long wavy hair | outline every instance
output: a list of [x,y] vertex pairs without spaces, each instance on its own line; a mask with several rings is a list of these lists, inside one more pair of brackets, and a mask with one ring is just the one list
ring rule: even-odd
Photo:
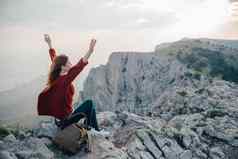
[[62,71],[62,66],[65,66],[68,60],[68,56],[63,54],[61,55],[59,55],[54,58],[50,68],[50,72],[49,70],[47,85],[49,86],[53,86],[52,85],[56,79],[60,76],[60,72]]

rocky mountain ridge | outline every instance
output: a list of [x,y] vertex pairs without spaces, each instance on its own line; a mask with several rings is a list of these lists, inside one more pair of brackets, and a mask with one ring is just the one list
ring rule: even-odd
[[116,52],[111,54],[107,64],[92,69],[84,83],[84,89],[81,93],[81,99],[85,100],[89,98],[95,101],[99,111],[112,110],[127,110],[130,112],[138,113],[142,114],[151,112],[158,101],[163,94],[174,93],[176,89],[182,90],[185,89],[194,89],[194,91],[198,90],[210,85],[214,80],[224,80],[224,82],[237,83],[238,81],[238,49],[219,44],[211,44],[206,41],[203,41],[195,39],[186,39],[176,42],[156,47],[155,51],[150,53]]
[[122,53],[118,52],[111,55],[107,64],[92,69],[84,84],[84,90],[81,94],[81,100],[92,99],[96,103],[96,107],[99,112],[98,115],[99,125],[110,132],[111,136],[107,139],[95,136],[92,153],[79,152],[73,156],[69,156],[65,154],[54,145],[51,140],[57,129],[52,121],[42,122],[39,126],[29,131],[23,131],[11,132],[1,131],[0,146],[0,158],[7,159],[13,159],[17,158],[30,159],[36,158],[43,159],[62,159],[66,158],[73,159],[86,159],[90,158],[97,159],[236,159],[238,155],[238,87],[236,79],[237,66],[236,61],[238,54],[237,49],[218,43],[211,45],[200,39],[185,39],[171,44],[163,44],[157,47],[155,51],[150,53]]

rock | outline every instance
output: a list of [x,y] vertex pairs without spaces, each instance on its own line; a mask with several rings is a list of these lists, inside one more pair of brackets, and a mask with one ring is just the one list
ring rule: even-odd
[[50,154],[46,154],[42,152],[29,150],[25,150],[27,151],[20,151],[16,153],[17,157],[23,159],[35,158],[42,159],[50,159],[54,157],[54,156]]
[[178,157],[175,152],[172,151],[168,146],[164,146],[162,149],[165,155],[165,158],[172,159],[178,159]]
[[70,159],[74,159],[78,158],[83,159],[93,158],[102,159],[106,158],[115,159],[127,159],[128,157],[126,153],[119,149],[115,147],[112,143],[105,139],[97,136],[93,136],[93,143],[92,152],[90,153],[80,152],[77,154],[71,157],[70,158]]
[[186,150],[180,155],[180,159],[192,159],[193,155],[192,157],[192,152],[190,150]]
[[47,138],[44,137],[40,139],[42,143],[46,145],[47,146],[52,145],[53,144],[52,140],[51,140]]
[[109,112],[102,112],[97,115],[98,123],[100,126],[101,127],[105,129],[114,129],[118,127],[120,127],[121,122],[117,119],[117,115],[115,113],[111,112],[107,111]]
[[150,159],[154,159],[154,156],[153,158],[149,152],[141,152],[139,153],[141,158]]
[[52,158],[54,157],[54,153],[50,151],[41,139],[30,137],[30,138],[24,141],[24,145],[33,151],[33,154],[43,159],[46,158],[46,159],[48,158]]
[[[237,134],[237,124],[233,119],[228,116],[209,118],[205,115],[200,113],[196,113],[188,115],[179,115],[175,116],[170,120],[168,122],[158,117],[141,116],[127,112],[100,112],[98,115],[99,121],[99,125],[109,130],[111,134],[111,137],[106,139],[99,136],[93,136],[93,151],[90,153],[85,153],[84,151],[80,151],[76,154],[70,157],[65,154],[59,149],[53,145],[51,140],[47,137],[38,137],[33,135],[28,137],[4,144],[4,150],[7,150],[11,154],[15,153],[18,158],[36,158],[43,159],[54,158],[87,159],[88,157],[102,159],[106,158],[117,159],[139,159],[143,158],[148,159],[152,159],[156,158],[161,159],[194,159],[211,157],[212,158],[227,158],[228,156],[233,159],[237,154],[235,142]],[[35,131],[40,131],[38,127]],[[50,151],[47,146],[51,147]]]
[[17,141],[16,137],[12,134],[9,135],[5,137],[4,137],[3,141],[8,142],[16,142]]
[[17,158],[14,154],[7,151],[0,151],[0,158],[3,159],[17,159]]
[[4,142],[0,140],[0,150],[4,150],[5,148]]
[[51,122],[44,122],[40,123],[39,127],[35,129],[35,135],[39,137],[46,137],[52,139],[55,135],[59,129],[54,123],[53,121]]
[[17,135],[18,135],[19,138],[23,138],[27,137],[27,135],[24,131],[20,130],[19,130]]
[[214,147],[210,149],[210,151],[209,156],[213,159],[220,159],[225,158],[225,155],[220,147]]
[[[137,138],[136,138],[132,141],[134,142],[130,142],[125,146],[129,148],[127,150],[128,156],[132,156],[137,159],[143,158],[143,156],[148,156],[148,158],[151,157],[149,158],[153,158],[150,154],[149,152],[146,152],[146,148],[141,141],[142,140],[140,140]],[[148,153],[147,155],[143,155],[147,153]]]
[[142,130],[143,131],[138,131],[136,132],[137,136],[145,146],[147,148],[149,153],[150,153],[152,157],[162,157],[162,152],[161,152],[159,147],[157,147],[157,144],[153,141],[155,140],[151,138],[149,134]]
[[23,151],[18,151],[16,154],[16,155],[18,158],[27,159],[34,156],[33,153],[33,151],[31,150],[27,150]]

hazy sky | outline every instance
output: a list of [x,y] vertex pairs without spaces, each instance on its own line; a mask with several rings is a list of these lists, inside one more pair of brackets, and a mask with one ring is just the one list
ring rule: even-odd
[[0,82],[0,90],[6,89],[43,74],[47,74],[49,63],[49,59],[47,51],[47,46],[43,40],[43,34],[48,33],[52,35],[54,45],[60,53],[67,53],[75,63],[79,57],[83,55],[87,48],[91,37],[95,37],[98,41],[95,52],[90,59],[90,63],[84,72],[85,73],[92,67],[106,63],[111,52],[116,51],[152,51],[157,43],[179,40],[184,37],[202,37],[232,39],[238,39],[238,0],[42,0],[38,1],[28,0],[0,0],[0,7],[0,70],[2,74]]

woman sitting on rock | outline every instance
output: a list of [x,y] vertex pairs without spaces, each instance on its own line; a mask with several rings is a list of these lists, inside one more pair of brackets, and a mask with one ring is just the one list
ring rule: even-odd
[[49,52],[50,58],[52,62],[49,73],[47,87],[39,94],[38,99],[38,115],[47,115],[52,116],[59,120],[57,125],[62,129],[63,129],[73,123],[77,122],[84,117],[86,117],[86,121],[89,126],[97,131],[100,131],[98,125],[96,117],[95,106],[92,100],[86,100],[79,106],[74,110],[72,106],[73,96],[75,91],[74,87],[72,83],[73,81],[79,74],[88,63],[88,60],[91,54],[93,53],[96,42],[96,39],[92,39],[87,52],[84,57],[83,57],[74,65],[72,65],[67,55],[61,54],[63,55],[56,55],[56,52],[52,46],[52,44],[50,36],[46,34],[45,36],[45,40],[49,47]]

